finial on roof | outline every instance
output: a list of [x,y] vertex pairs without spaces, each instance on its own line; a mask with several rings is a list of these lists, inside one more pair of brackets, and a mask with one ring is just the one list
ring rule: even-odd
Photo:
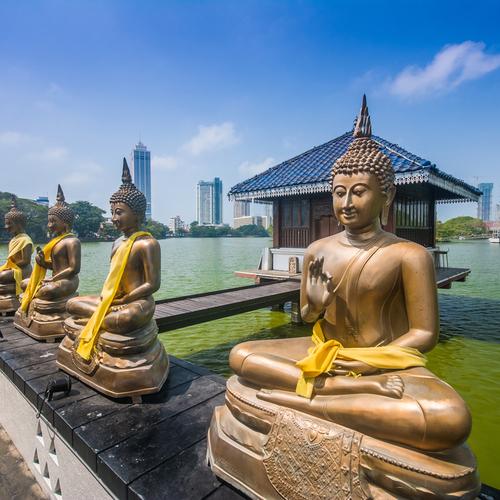
[[363,97],[361,109],[357,119],[353,134],[354,138],[367,137],[371,137],[372,131],[371,125],[371,121],[367,105],[366,95],[364,93]]
[[122,184],[131,184],[132,180],[129,168],[125,156],[123,159]]
[[65,200],[65,197],[62,189],[60,184],[58,184],[58,186],[56,198],[56,205],[59,205],[64,204]]

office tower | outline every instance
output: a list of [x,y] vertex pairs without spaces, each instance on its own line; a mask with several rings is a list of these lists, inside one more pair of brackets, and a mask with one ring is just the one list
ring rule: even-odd
[[200,225],[217,225],[222,224],[223,215],[222,202],[222,182],[220,178],[216,177],[213,181],[199,181],[197,185],[197,220]]
[[491,219],[492,194],[493,188],[493,183],[478,183],[478,189],[482,191],[482,195],[480,197],[478,201],[478,208],[477,217],[483,221],[490,221]]
[[243,201],[236,201],[234,202],[233,211],[233,218],[238,218],[251,215],[250,214],[251,201],[245,200],[241,200]]
[[146,146],[140,142],[135,147],[132,153],[133,181],[136,186],[145,196],[147,201],[146,214],[146,219],[150,220],[152,218],[151,203],[151,172],[150,151],[147,150]]

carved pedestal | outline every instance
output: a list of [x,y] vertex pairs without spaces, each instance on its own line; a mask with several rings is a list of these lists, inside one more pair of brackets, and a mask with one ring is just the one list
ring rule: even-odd
[[66,334],[58,349],[57,358],[57,365],[63,370],[102,393],[113,398],[130,397],[135,398],[147,394],[151,394],[159,391],[167,378],[169,370],[169,360],[164,348],[157,338],[158,329],[154,320],[138,330],[125,334],[118,334],[105,331],[101,331],[94,357],[87,363],[75,353],[83,326],[75,322],[74,318],[70,317],[64,323]]
[[17,328],[37,340],[44,341],[55,341],[60,339],[65,335],[64,324],[65,319],[69,316],[66,310],[66,304],[70,298],[77,296],[77,294],[73,294],[65,298],[53,301],[48,301],[37,298],[33,299],[26,314],[24,314],[19,308],[15,315],[14,324]]
[[0,285],[0,314],[10,314],[18,310],[20,304],[17,295],[15,294],[16,288],[15,282],[11,284],[6,284]]
[[208,437],[208,459],[215,474],[253,498],[264,499],[301,499],[306,500],[325,499],[388,499],[475,498],[480,488],[474,456],[466,445],[445,452],[427,453],[385,442],[321,419],[259,400],[255,389],[245,385],[234,375],[227,383],[226,405],[215,409]]

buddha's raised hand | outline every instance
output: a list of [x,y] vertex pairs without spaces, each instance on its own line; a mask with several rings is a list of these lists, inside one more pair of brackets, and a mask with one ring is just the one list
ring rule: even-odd
[[306,294],[309,308],[315,311],[322,311],[332,302],[333,296],[333,289],[332,276],[328,272],[323,270],[324,257],[313,259],[308,266],[308,272],[306,284]]

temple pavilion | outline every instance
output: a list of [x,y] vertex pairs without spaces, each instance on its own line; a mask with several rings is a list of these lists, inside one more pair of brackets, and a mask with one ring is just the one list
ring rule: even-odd
[[[345,153],[354,138],[352,130],[279,164],[232,187],[227,195],[232,201],[249,200],[262,203],[273,203],[273,247],[261,268],[276,271],[287,271],[289,256],[297,256],[300,264],[304,249],[313,241],[334,234],[342,229],[337,223],[332,211],[331,172],[334,162]],[[378,143],[381,149],[392,161],[395,170],[397,192],[386,230],[394,232],[401,237],[419,243],[439,255],[436,245],[436,205],[440,203],[477,201],[481,193],[478,189],[438,168],[434,163],[376,135],[371,138]],[[436,262],[437,267],[445,267],[437,257]]]

